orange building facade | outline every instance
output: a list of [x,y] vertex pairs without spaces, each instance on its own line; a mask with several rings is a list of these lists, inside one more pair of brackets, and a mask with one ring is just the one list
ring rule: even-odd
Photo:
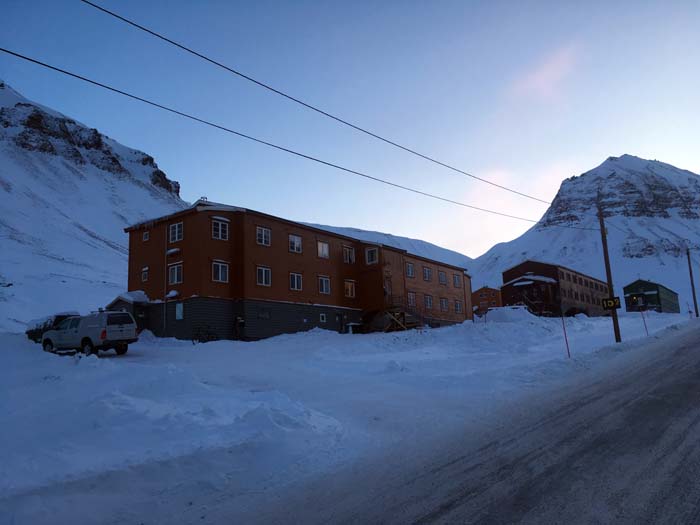
[[251,210],[199,200],[191,207],[179,212],[129,227],[129,291],[143,290],[151,301],[140,323],[158,334],[185,338],[256,339],[318,327],[341,331],[405,328],[408,319],[435,326],[462,322],[471,316],[470,278],[463,269],[416,256],[395,248],[366,242]]

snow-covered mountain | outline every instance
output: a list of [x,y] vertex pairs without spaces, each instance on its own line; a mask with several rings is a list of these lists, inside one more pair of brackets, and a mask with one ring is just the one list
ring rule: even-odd
[[606,220],[616,294],[621,294],[623,286],[638,278],[649,279],[662,283],[680,294],[682,310],[691,300],[685,245],[694,248],[693,261],[697,266],[700,243],[700,176],[659,161],[646,160],[629,155],[609,158],[595,169],[563,181],[556,197],[540,222],[520,237],[510,242],[498,244],[476,260],[473,266],[474,286],[502,284],[501,272],[525,259],[558,263],[603,279],[605,273],[596,208],[599,196]]
[[179,197],[179,185],[166,177],[149,155],[126,147],[98,132],[57,112],[28,100],[0,80],[0,329],[19,329],[28,318],[67,309],[91,309],[104,304],[125,288],[127,268],[127,237],[123,232],[123,227],[140,220],[174,211],[187,205]]
[[309,225],[318,228],[364,241],[374,243],[382,244],[400,249],[405,250],[413,254],[456,266],[464,268],[470,271],[473,265],[474,260],[467,256],[458,252],[441,247],[426,241],[379,232],[365,230],[349,227],[342,227],[314,224],[309,223]]

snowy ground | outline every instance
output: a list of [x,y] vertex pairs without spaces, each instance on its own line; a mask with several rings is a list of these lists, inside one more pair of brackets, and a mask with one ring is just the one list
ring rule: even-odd
[[[644,329],[640,315],[622,315],[623,352],[604,347],[613,342],[610,319],[566,319],[573,359],[567,360],[560,319],[541,319],[521,313],[442,329],[385,334],[343,335],[321,331],[283,336],[255,343],[221,342],[202,344],[144,337],[123,357],[81,358],[46,354],[19,334],[0,335],[3,364],[0,377],[0,522],[39,523],[70,516],[70,498],[49,499],[45,494],[78,493],[84,505],[100,479],[122,479],[123,485],[92,503],[106,515],[92,515],[99,522],[131,522],[156,504],[154,495],[175,491],[186,481],[201,491],[236,494],[242,507],[261,495],[273,496],[290,483],[387,451],[440,439],[453,432],[476,432],[510,401],[549,386],[572,380],[589,369],[614,362],[617,356],[643,346]],[[652,334],[688,319],[685,315],[654,315],[647,320]],[[159,515],[179,516],[180,509],[167,507]]]

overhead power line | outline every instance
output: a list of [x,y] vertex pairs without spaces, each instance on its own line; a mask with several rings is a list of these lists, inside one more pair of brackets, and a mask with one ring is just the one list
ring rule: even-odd
[[[167,106],[77,74],[7,49],[0,47],[0,51],[15,57],[99,87],[194,121],[275,149],[348,173],[420,195],[474,210],[536,224],[539,221],[475,206],[396,183],[314,157],[249,135]],[[592,230],[588,228],[572,226],[560,226],[562,227]]]
[[542,199],[477,176],[408,147],[391,140],[369,130],[330,113],[254,78],[240,71],[226,65],[148,28],[88,0],[80,0],[81,2],[168,43],[180,49],[259,86],[335,121],[390,145],[448,169],[492,186],[544,204],[551,204],[546,200]]

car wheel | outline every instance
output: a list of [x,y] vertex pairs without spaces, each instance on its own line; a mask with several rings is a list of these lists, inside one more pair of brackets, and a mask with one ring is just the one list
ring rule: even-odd
[[120,344],[122,345],[117,345],[115,348],[117,355],[123,355],[127,353],[128,348],[128,344]]
[[43,350],[46,352],[53,352],[54,348],[53,344],[50,340],[46,340],[43,344]]
[[85,355],[98,354],[98,350],[96,349],[95,348],[93,344],[89,339],[85,339],[82,343],[81,349],[82,351]]

